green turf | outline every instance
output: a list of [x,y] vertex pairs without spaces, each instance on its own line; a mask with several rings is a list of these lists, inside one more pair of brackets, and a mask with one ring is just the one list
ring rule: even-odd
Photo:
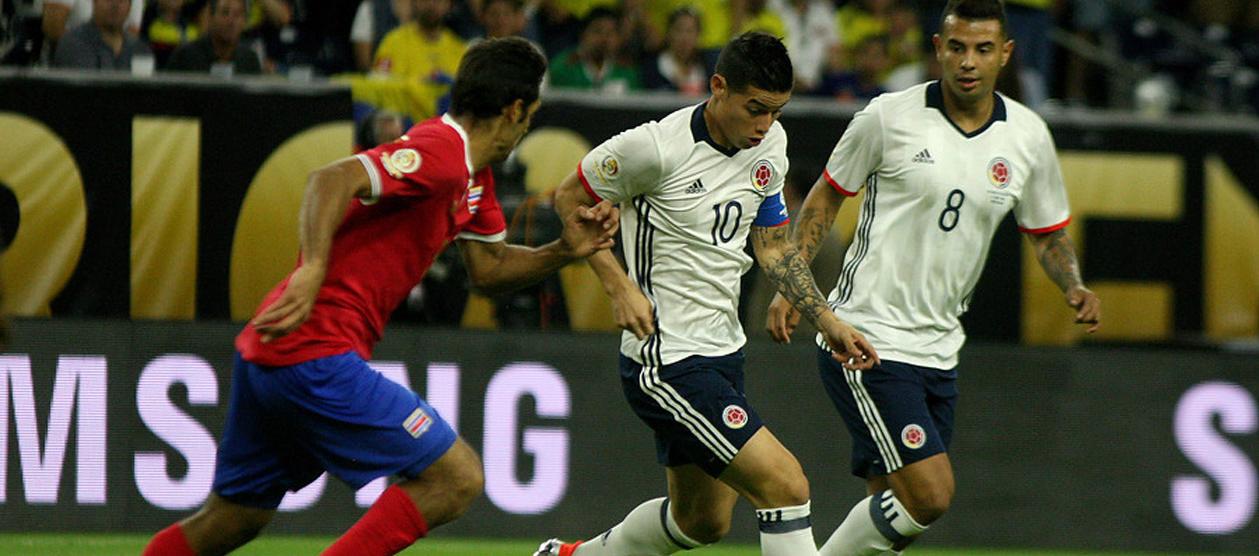
[[[134,556],[142,550],[148,537],[144,535],[93,534],[0,534],[0,556]],[[408,555],[481,556],[530,556],[540,540],[522,541],[426,539],[401,554]],[[331,537],[269,535],[262,538],[234,553],[241,556],[280,556],[315,555],[332,541]],[[1100,552],[1026,551],[975,549],[912,549],[913,556],[1081,556]],[[730,545],[705,549],[693,552],[703,556],[758,556],[760,551],[753,545]],[[1105,552],[1106,556],[1142,556],[1137,553]]]

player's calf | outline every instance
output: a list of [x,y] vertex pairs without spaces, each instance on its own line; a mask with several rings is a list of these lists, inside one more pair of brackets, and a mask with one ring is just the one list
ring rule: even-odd
[[731,514],[723,508],[692,508],[684,509],[679,507],[674,510],[674,517],[677,527],[696,544],[707,545],[717,543],[728,534],[731,527]]

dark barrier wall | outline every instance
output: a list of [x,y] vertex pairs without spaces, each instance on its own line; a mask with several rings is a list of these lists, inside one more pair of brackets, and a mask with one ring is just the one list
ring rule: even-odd
[[[1259,359],[1254,354],[1124,349],[1029,349],[978,345],[965,349],[953,460],[959,481],[954,508],[924,540],[931,545],[1157,549],[1251,553],[1259,543],[1259,516],[1255,516],[1259,457]],[[61,319],[19,321],[16,344],[0,361],[0,531],[59,530],[153,531],[193,510],[207,494],[228,393],[234,324],[171,324]],[[643,499],[663,494],[663,471],[655,464],[651,437],[624,403],[615,369],[617,339],[601,334],[488,333],[398,328],[381,344],[373,364],[386,375],[408,383],[443,413],[485,458],[487,492],[467,516],[441,534],[536,538],[595,535]],[[796,453],[811,478],[817,537],[823,540],[862,495],[864,485],[847,474],[849,440],[818,383],[811,347],[799,341],[788,348],[754,342],[748,349],[750,398],[778,436]],[[350,524],[381,489],[379,483],[356,495],[334,480],[321,481],[288,498],[271,531],[334,533]],[[734,539],[752,541],[755,533],[751,510],[741,503],[735,517]]]
[[[16,189],[22,221],[7,221],[13,197],[0,194],[0,229],[17,224],[17,238],[0,268],[10,289],[4,310],[20,315],[176,319],[246,319],[264,293],[290,269],[296,252],[296,216],[306,172],[350,152],[349,90],[340,86],[201,79],[143,80],[0,71],[0,190]],[[1088,112],[1047,116],[1058,144],[1073,206],[1071,233],[1079,245],[1087,281],[1099,291],[1112,318],[1099,335],[1108,340],[1161,340],[1206,336],[1217,340],[1259,335],[1259,157],[1259,123],[1252,118],[1184,117],[1155,122]],[[1011,220],[996,234],[987,268],[967,318],[972,338],[1044,344],[1070,344],[1079,338],[1059,294],[1035,266]],[[665,114],[687,101],[676,97],[614,98],[548,93],[536,127],[560,127],[594,145],[620,131]],[[796,99],[782,117],[790,135],[791,180],[805,188],[815,179],[852,113],[830,104]],[[580,319],[609,327],[609,317]],[[828,290],[834,274],[822,280]]]

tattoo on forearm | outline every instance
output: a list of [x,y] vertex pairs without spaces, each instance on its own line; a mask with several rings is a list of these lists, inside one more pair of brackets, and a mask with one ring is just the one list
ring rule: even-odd
[[754,228],[752,234],[754,245],[758,252],[787,244],[787,250],[776,260],[761,267],[774,283],[778,291],[800,311],[812,323],[817,327],[819,317],[830,310],[823,296],[817,287],[808,264],[794,247],[790,247],[785,228]]
[[1042,267],[1051,280],[1064,292],[1075,286],[1083,285],[1078,260],[1071,241],[1065,230],[1058,230],[1036,238],[1037,252],[1039,261]]
[[807,264],[812,261],[816,254],[818,247],[824,239],[834,218],[834,214],[824,214],[830,211],[807,207],[802,207],[794,227],[793,240],[799,251],[799,255]]

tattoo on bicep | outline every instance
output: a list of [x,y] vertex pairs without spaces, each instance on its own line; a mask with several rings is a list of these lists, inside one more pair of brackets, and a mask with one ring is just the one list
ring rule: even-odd
[[1038,255],[1040,264],[1052,281],[1064,292],[1071,288],[1082,284],[1081,274],[1077,257],[1070,239],[1065,230],[1058,230],[1037,238],[1039,246]]
[[759,250],[777,248],[781,250],[781,255],[772,260],[763,261],[762,268],[774,283],[778,291],[815,325],[819,316],[829,309],[824,298],[814,282],[808,263],[801,257],[796,249],[788,243],[785,227],[777,228],[753,228],[754,247]]

